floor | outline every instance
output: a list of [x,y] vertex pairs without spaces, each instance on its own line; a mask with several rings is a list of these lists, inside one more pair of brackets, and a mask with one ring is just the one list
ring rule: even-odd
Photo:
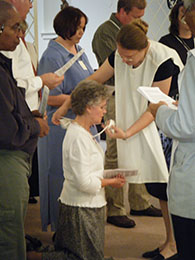
[[[135,217],[129,216],[136,222],[136,226],[130,229],[120,228],[114,226],[106,223],[105,230],[105,256],[112,256],[116,260],[134,260],[145,259],[141,257],[143,252],[155,249],[162,243],[165,237],[165,231],[162,217]],[[29,204],[25,225],[26,233],[41,240],[44,245],[52,245],[52,237],[53,233],[51,231],[45,232],[41,232],[40,208],[39,199],[37,204]],[[128,185],[126,185],[125,200],[127,214],[130,210],[127,198],[127,189]],[[151,198],[151,202],[154,206],[159,207],[159,203],[157,199]],[[105,141],[100,140],[101,145],[104,151],[106,150],[106,146]]]
[[[136,221],[136,227],[131,229],[119,228],[109,224],[106,224],[105,239],[105,255],[114,257],[115,260],[134,260],[143,259],[141,256],[143,252],[156,248],[163,241],[164,237],[164,229],[162,217],[158,218],[152,217],[130,217]],[[42,232],[41,229],[40,213],[39,208],[39,200],[37,204],[29,204],[25,225],[26,233],[41,240],[44,245],[52,244],[51,238],[52,236],[52,232]],[[158,200],[152,200],[153,205],[158,206]],[[129,207],[126,199],[126,207],[128,213],[129,211]]]

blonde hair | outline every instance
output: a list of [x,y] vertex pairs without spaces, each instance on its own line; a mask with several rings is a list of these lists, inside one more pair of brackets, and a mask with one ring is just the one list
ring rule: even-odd
[[142,20],[140,19],[135,19],[134,21],[129,24],[123,26],[119,32],[116,40],[117,42],[122,48],[132,50],[141,50],[147,47],[148,43],[148,39],[146,35],[148,30],[148,24]]

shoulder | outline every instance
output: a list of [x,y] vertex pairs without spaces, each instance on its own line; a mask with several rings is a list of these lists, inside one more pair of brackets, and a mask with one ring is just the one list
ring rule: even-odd
[[55,58],[56,59],[62,56],[63,55],[64,57],[69,54],[67,50],[62,46],[58,44],[55,40],[50,40],[50,41],[47,48],[44,52],[42,56],[42,58],[53,58],[51,59]]
[[80,126],[75,123],[71,123],[67,130],[64,141],[64,147],[67,153],[71,152],[70,153],[74,150],[75,153],[82,153],[90,149],[90,145],[91,141],[90,134],[84,129]]
[[72,139],[72,141],[87,139],[89,139],[90,136],[87,131],[76,123],[71,123],[68,128],[67,131],[66,135],[67,139]]
[[160,38],[159,42],[163,43],[164,45],[168,45],[167,46],[175,49],[176,48],[178,44],[177,40],[174,35],[170,34],[168,34]]
[[194,49],[189,51],[189,56],[191,56],[192,55],[195,60],[195,47]]
[[120,30],[109,20],[105,21],[104,23],[99,26],[94,35],[94,39],[96,39],[98,37],[102,37],[107,36],[115,38],[116,33]]
[[154,62],[161,63],[171,58],[172,59],[173,59],[175,64],[181,67],[183,67],[183,65],[179,56],[177,52],[173,49],[159,42],[154,41],[150,40],[150,42],[149,55]]
[[[195,69],[194,71],[195,63],[195,47],[194,49],[189,51],[188,54],[188,55],[185,67],[184,67],[186,71],[187,68],[190,72],[191,70],[191,73],[195,75]],[[192,69],[189,69],[190,68]]]
[[172,34],[169,33],[169,34],[162,36],[159,40],[159,42],[161,42],[169,40],[173,38]]

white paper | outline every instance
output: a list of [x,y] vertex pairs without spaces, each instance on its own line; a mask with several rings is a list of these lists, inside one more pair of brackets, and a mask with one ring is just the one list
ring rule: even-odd
[[81,49],[77,54],[64,65],[59,69],[54,72],[56,74],[59,76],[61,76],[65,74],[65,73],[75,62],[84,52],[84,49]]
[[136,90],[141,94],[148,100],[152,103],[157,103],[161,101],[162,101],[166,102],[169,107],[173,109],[178,109],[176,108],[178,107],[171,103],[175,102],[175,100],[164,93],[158,88],[160,87],[151,87],[141,86]]
[[119,174],[125,177],[126,181],[129,182],[131,181],[131,176],[133,176],[137,175],[138,171],[137,170],[133,170],[123,169],[118,168],[116,169],[110,169],[104,170],[104,172],[103,177],[106,178],[112,178],[118,175]]
[[42,116],[43,118],[44,116],[46,111],[48,98],[49,94],[49,88],[46,86],[44,86],[43,89],[41,102],[39,107],[39,111]]

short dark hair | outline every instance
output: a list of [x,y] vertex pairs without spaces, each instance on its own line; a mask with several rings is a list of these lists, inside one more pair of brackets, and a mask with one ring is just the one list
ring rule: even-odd
[[65,41],[65,39],[69,39],[75,34],[80,23],[81,18],[84,17],[85,19],[85,25],[87,24],[88,20],[87,16],[79,9],[71,6],[67,6],[69,7],[66,7],[59,12],[54,19],[53,26],[55,31],[57,35],[62,37]]
[[169,30],[171,34],[175,35],[179,35],[179,25],[178,18],[180,6],[181,8],[184,5],[182,1],[178,1],[174,7],[173,7],[169,16],[170,24]]
[[72,111],[77,115],[82,115],[85,113],[87,106],[96,105],[100,104],[102,100],[106,100],[109,96],[108,88],[100,83],[96,81],[92,80],[82,80],[73,91],[71,95],[71,101]]
[[137,7],[139,9],[144,9],[146,6],[146,0],[118,0],[117,8],[117,12],[120,12],[121,7],[122,8],[124,9],[126,13],[129,13],[133,7]]
[[1,0],[0,3],[0,24],[1,26],[5,24],[11,17],[10,11],[13,10],[17,11],[16,10],[15,8],[11,3]]

